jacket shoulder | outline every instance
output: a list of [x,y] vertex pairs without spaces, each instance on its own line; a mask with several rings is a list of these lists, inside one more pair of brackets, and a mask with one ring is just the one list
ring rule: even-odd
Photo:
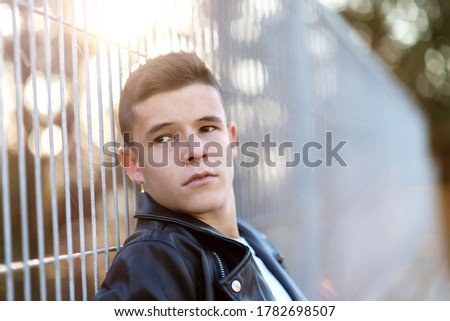
[[195,254],[192,250],[187,251],[183,244],[188,241],[186,236],[181,233],[173,233],[172,228],[157,224],[150,229],[137,231],[129,237],[114,259],[102,285],[96,296],[96,300],[196,300],[195,292],[197,280],[196,272],[198,268],[195,263]]

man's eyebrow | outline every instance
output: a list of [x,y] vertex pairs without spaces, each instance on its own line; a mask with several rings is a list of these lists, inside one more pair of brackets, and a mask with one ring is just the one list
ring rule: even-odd
[[209,121],[214,122],[221,123],[225,123],[225,121],[220,117],[213,115],[207,115],[197,120],[197,122]]
[[[149,136],[153,134],[166,127],[171,126],[175,124],[174,122],[164,122],[151,127],[150,129],[146,131],[145,136]],[[204,122],[206,121],[220,123],[225,123],[225,122],[221,117],[213,115],[207,115],[203,117],[196,120],[198,122]]]
[[146,131],[145,136],[148,136],[155,133],[164,128],[170,126],[174,124],[173,122],[164,122],[151,127],[150,129]]

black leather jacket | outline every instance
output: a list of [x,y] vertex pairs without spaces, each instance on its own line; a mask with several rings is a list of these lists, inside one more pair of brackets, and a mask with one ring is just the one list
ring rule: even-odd
[[[117,254],[95,299],[100,300],[245,300],[274,300],[272,293],[263,278],[248,248],[240,243],[224,236],[212,227],[190,216],[172,212],[153,201],[148,194],[142,192],[137,213],[137,223],[136,232],[127,239],[123,247]],[[268,240],[244,221],[238,220],[239,233],[245,238],[269,269],[284,287],[293,300],[303,300],[304,296],[287,274],[282,264],[282,257],[268,241]]]

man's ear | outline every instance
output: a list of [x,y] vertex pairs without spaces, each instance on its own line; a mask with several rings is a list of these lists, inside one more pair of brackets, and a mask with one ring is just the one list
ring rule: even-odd
[[231,146],[233,146],[232,151],[232,155],[233,159],[236,158],[237,154],[237,149],[235,145],[234,145],[236,141],[237,135],[237,128],[235,123],[231,121],[229,123],[228,121],[227,127],[229,139]]
[[144,184],[144,178],[141,169],[139,165],[139,156],[133,148],[127,147],[121,147],[119,150],[119,154],[121,159],[121,163],[128,176],[135,182],[138,184]]

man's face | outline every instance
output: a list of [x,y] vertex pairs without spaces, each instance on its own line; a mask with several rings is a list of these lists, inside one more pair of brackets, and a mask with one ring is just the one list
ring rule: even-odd
[[177,90],[157,94],[136,105],[133,110],[136,121],[132,130],[133,141],[144,145],[145,154],[143,166],[139,167],[136,149],[132,151],[125,150],[122,156],[132,161],[124,166],[128,174],[136,183],[143,184],[145,191],[158,203],[172,210],[184,213],[197,214],[207,213],[218,209],[232,198],[232,184],[234,172],[232,159],[235,155],[235,149],[230,150],[230,142],[234,142],[236,137],[236,129],[233,123],[226,124],[226,119],[220,96],[217,90],[211,86],[200,84],[192,84]]

